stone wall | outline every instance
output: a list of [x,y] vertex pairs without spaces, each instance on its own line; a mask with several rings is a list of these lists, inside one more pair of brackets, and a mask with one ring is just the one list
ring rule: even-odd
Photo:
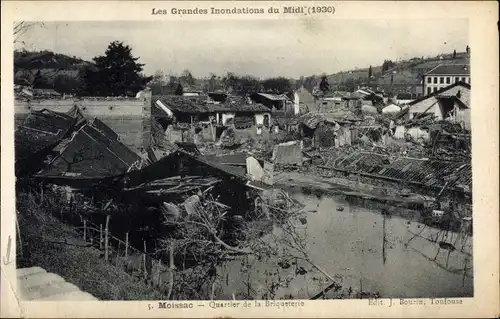
[[151,92],[146,92],[139,98],[96,97],[91,97],[80,99],[67,99],[29,100],[15,100],[15,127],[21,125],[24,119],[31,110],[38,110],[47,109],[59,112],[67,112],[75,105],[79,106],[85,115],[91,118],[97,117],[117,133],[120,137],[124,144],[137,153],[141,148],[145,148],[150,145],[151,137]]

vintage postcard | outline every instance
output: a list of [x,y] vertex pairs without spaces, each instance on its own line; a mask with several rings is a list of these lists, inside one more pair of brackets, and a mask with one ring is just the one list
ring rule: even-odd
[[498,118],[498,2],[257,1],[120,1],[6,1],[2,3],[2,68],[1,317],[499,317]]

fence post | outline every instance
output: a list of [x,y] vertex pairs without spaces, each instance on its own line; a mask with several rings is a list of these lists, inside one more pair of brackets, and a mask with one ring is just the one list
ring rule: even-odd
[[115,265],[118,266],[118,262],[119,258],[120,247],[121,241],[118,241],[118,245],[116,255],[115,261]]
[[126,234],[125,245],[126,243],[125,250],[125,258],[129,257],[128,256],[128,231]]
[[86,228],[87,230],[86,225],[86,220],[83,220],[83,229],[84,227],[83,232],[83,239],[86,243],[87,236],[86,235]]
[[144,273],[144,277],[147,278],[147,274],[146,261],[146,241],[143,241],[144,248],[143,261]]
[[174,243],[172,240],[170,244],[169,255],[169,266],[171,273],[175,269],[174,260]]
[[43,205],[44,201],[44,190],[43,183],[40,183],[40,205]]
[[100,236],[99,245],[99,249],[102,249],[103,237],[103,233],[102,224],[100,224]]
[[106,216],[105,233],[105,258],[106,262],[108,261],[109,251],[108,252],[109,238],[108,239],[109,231],[109,225],[110,215],[108,215]]
[[161,287],[161,283],[160,270],[162,265],[161,258],[158,261],[157,273],[158,279],[158,284],[156,284],[160,287]]

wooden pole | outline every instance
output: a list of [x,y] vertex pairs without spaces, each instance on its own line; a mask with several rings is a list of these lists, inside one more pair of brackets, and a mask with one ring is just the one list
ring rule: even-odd
[[83,229],[84,227],[83,232],[83,239],[85,242],[87,238],[86,233],[86,220],[83,220]]
[[116,254],[115,265],[118,266],[119,254],[120,249],[120,245],[121,241],[118,241],[117,253]]
[[161,260],[162,259],[159,259],[158,264],[157,270],[158,282],[158,286],[161,286],[161,282],[160,271],[162,265]]
[[40,183],[40,204],[41,206],[44,202],[44,194],[43,183]]
[[169,289],[167,295],[167,300],[169,300],[173,289],[174,282],[174,271],[175,267],[174,262],[174,242],[171,242],[170,244],[169,259],[169,264],[170,282]]
[[382,250],[382,254],[383,264],[387,263],[386,262],[386,213],[383,212],[383,237]]
[[108,239],[109,231],[109,227],[110,215],[108,215],[106,216],[105,233],[105,260],[108,261],[109,251],[109,237]]
[[103,233],[102,224],[100,224],[100,236],[99,245],[99,249],[102,249],[103,237]]
[[175,269],[174,262],[174,244],[172,241],[170,245],[169,258],[169,268],[173,271],[174,267]]
[[126,244],[125,249],[125,258],[129,257],[128,256],[128,232],[126,233],[125,246]]

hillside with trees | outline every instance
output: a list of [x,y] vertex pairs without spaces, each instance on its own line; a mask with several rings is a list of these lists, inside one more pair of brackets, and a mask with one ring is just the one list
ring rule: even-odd
[[[330,86],[330,91],[354,91],[360,86],[367,86],[388,92],[408,92],[414,89],[421,84],[422,76],[433,68],[440,64],[470,64],[470,49],[467,45],[464,52],[457,52],[455,49],[452,53],[440,54],[434,57],[416,57],[406,60],[395,61],[384,59],[381,65],[344,71],[333,74],[327,76],[327,80]],[[322,81],[323,76],[319,75],[315,75],[307,77],[301,77],[297,82],[298,87],[304,85],[305,88],[312,92],[314,87],[318,87]]]
[[91,62],[75,57],[51,52],[46,50],[37,52],[19,51],[14,51],[14,84],[32,87],[38,89],[53,89],[59,93],[83,96],[133,96],[139,91],[145,88],[146,84],[153,78],[142,74],[144,64],[139,63],[137,58],[132,55],[132,48],[118,41],[111,42],[103,55],[94,57]]

